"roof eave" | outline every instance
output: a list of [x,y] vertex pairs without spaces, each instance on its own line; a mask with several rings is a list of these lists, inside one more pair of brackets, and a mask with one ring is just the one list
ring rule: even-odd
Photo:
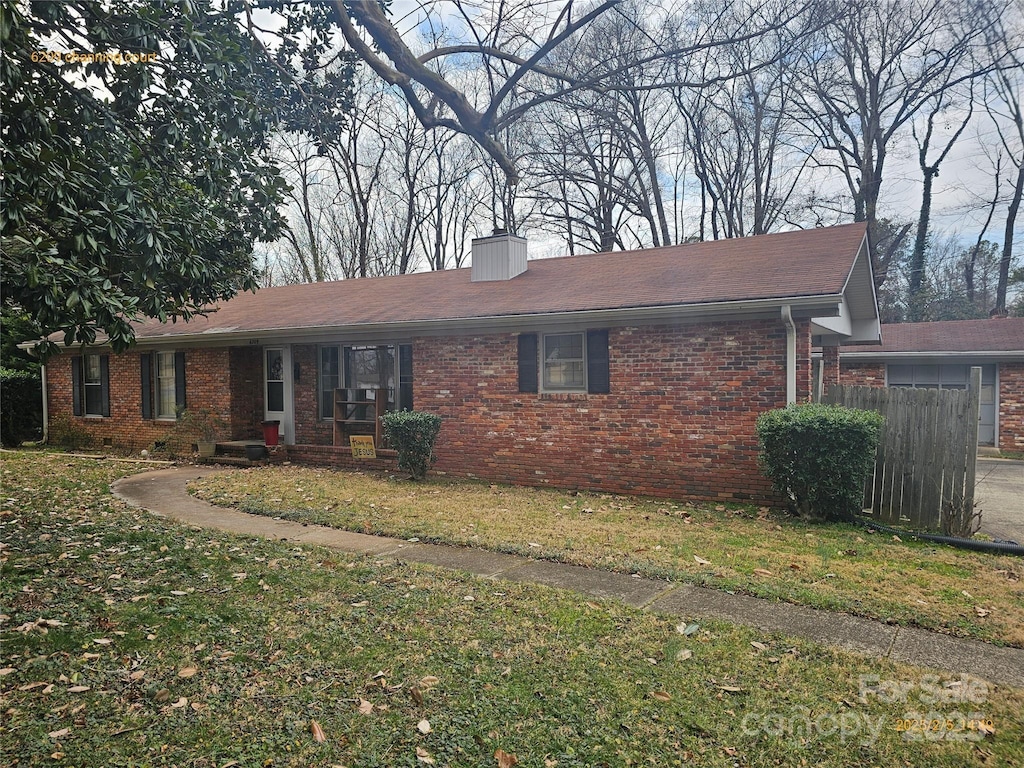
[[[288,341],[298,338],[312,342],[332,338],[402,338],[513,329],[526,331],[546,327],[646,324],[688,322],[704,318],[719,320],[730,319],[777,318],[780,306],[790,305],[796,317],[831,317],[839,313],[842,299],[841,294],[830,294],[648,307],[635,307],[574,311],[391,322],[238,330],[189,334],[175,333],[137,338],[136,346],[144,348],[181,347],[243,346]],[[106,347],[105,342],[99,342],[92,347]],[[77,349],[83,345],[70,345]]]

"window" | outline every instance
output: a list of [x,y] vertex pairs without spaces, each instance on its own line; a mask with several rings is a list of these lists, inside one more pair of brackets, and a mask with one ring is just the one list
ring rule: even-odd
[[100,355],[83,355],[84,372],[85,415],[98,416],[103,416],[103,400],[101,359]]
[[73,414],[77,416],[109,416],[109,355],[88,354],[75,357],[71,359]]
[[586,390],[586,374],[584,352],[584,336],[581,332],[570,334],[552,334],[543,336],[543,385],[545,390]]
[[140,371],[142,418],[147,419],[176,419],[179,411],[186,407],[185,377],[185,353],[181,351],[162,351],[140,354]]
[[537,393],[541,382],[545,392],[585,392],[591,394],[605,394],[610,392],[610,377],[608,331],[604,328],[584,332],[547,334],[541,337],[533,333],[519,334],[517,341],[518,385],[520,393]]
[[266,349],[266,411],[279,413],[284,411],[285,393],[285,386],[284,355],[282,349]]
[[174,352],[158,352],[156,356],[156,418],[176,418],[176,378]]
[[387,410],[394,410],[398,407],[412,409],[412,345],[390,345],[326,346],[320,348],[319,393],[320,417],[324,419],[332,419],[334,415],[334,389],[339,388],[350,390],[347,396],[348,400],[361,400],[369,397],[369,393],[382,389],[388,391]]

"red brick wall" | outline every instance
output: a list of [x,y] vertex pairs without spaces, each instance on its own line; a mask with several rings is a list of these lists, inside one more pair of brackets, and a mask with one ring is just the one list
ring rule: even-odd
[[295,443],[299,445],[331,445],[333,441],[333,424],[329,421],[320,420],[318,394],[318,377],[319,373],[318,350],[317,345],[292,345],[292,362],[300,367],[301,375],[300,380],[294,384]]
[[231,438],[236,439],[262,439],[263,435],[261,424],[264,417],[264,393],[262,348],[257,346],[231,347],[229,352],[230,368],[230,412]]
[[885,372],[885,364],[876,362],[860,362],[843,360],[840,369],[841,383],[850,386],[885,386],[886,377]]
[[837,385],[843,383],[849,383],[842,380],[840,366],[839,347],[835,346],[822,346],[822,374],[823,394],[827,392],[830,385]]
[[[68,418],[88,431],[97,445],[109,445],[115,449],[138,450],[164,438],[173,425],[173,421],[141,418],[141,397],[140,352],[132,352],[120,355],[109,354],[110,417],[77,417],[73,416],[71,362],[73,354],[62,354],[51,358],[47,364],[48,418]],[[228,372],[229,348],[210,349],[190,349],[186,351],[186,401],[189,408],[209,408],[235,428],[236,415],[231,402],[232,382]]]
[[999,363],[997,375],[999,388],[998,401],[998,436],[1000,450],[1024,454],[1024,363]]
[[[437,447],[437,471],[521,484],[602,489],[613,492],[708,499],[772,500],[770,487],[757,468],[757,444],[754,423],[761,411],[785,405],[785,328],[780,319],[671,326],[612,328],[609,333],[611,395],[518,393],[516,333],[414,339],[414,380],[416,408],[438,413],[444,420]],[[233,438],[258,437],[263,410],[261,350],[240,347],[186,351],[188,407],[209,407],[231,421]],[[394,469],[394,457],[386,452],[376,463],[353,462],[346,449],[331,449],[333,426],[319,419],[317,399],[317,346],[297,343],[291,353],[302,374],[294,388],[297,447],[288,450],[292,459],[341,466]],[[163,437],[171,423],[142,419],[138,353],[110,357],[112,417],[108,419],[78,418],[97,438],[109,437],[116,448],[141,448]],[[71,415],[70,355],[53,359],[48,370],[51,415]],[[810,327],[805,320],[798,325],[798,400],[808,399],[811,390]]]
[[[516,334],[503,334],[417,339],[414,345],[416,408],[438,413],[444,419],[436,450],[438,471],[522,484],[599,489],[615,492],[708,499],[772,499],[769,485],[757,468],[757,441],[753,422],[762,411],[785,404],[785,329],[780,320],[669,327],[615,328],[609,332],[612,394],[527,394],[517,392]],[[801,399],[810,393],[810,331],[803,323],[798,378]]]

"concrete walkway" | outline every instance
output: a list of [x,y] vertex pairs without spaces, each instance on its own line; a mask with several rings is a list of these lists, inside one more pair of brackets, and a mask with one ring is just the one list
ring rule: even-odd
[[126,477],[113,485],[113,493],[130,504],[188,524],[234,533],[253,535],[415,563],[425,563],[456,569],[484,578],[539,584],[571,590],[590,597],[618,600],[634,607],[688,619],[715,618],[842,647],[869,655],[954,673],[968,673],[995,683],[1024,687],[1024,649],[1001,648],[977,641],[956,638],[919,629],[898,627],[867,619],[713,590],[473,549],[417,543],[268,518],[214,506],[187,495],[186,482],[225,470],[205,467],[178,467]]
[[982,513],[980,530],[997,540],[1012,541],[1024,544],[1024,462],[1012,460],[979,457],[977,461],[975,503]]

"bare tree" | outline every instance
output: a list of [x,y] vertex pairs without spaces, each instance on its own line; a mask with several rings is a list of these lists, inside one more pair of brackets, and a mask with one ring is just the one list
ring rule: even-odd
[[[959,89],[947,89],[936,94],[927,108],[923,129],[919,131],[915,123],[911,121],[911,130],[918,149],[918,163],[923,176],[922,199],[914,246],[911,257],[908,294],[911,321],[919,317],[919,295],[922,288],[928,242],[934,179],[939,175],[939,168],[967,127],[973,115],[973,81],[967,81],[963,94],[958,93]],[[938,157],[929,158],[929,152],[936,138],[937,120],[949,124],[950,113],[960,112],[952,123],[953,128],[939,145]]]
[[1024,28],[1018,6],[1018,12],[1008,17],[995,36],[993,45],[1012,65],[994,71],[989,80],[985,103],[1008,167],[1010,194],[1007,204],[1006,217],[999,269],[999,278],[993,312],[1001,314],[1006,312],[1010,270],[1013,254],[1016,224],[1024,197],[1024,103],[1021,98],[1021,90],[1024,84],[1024,58],[1021,54],[1021,40],[1024,35]]
[[[977,78],[997,65],[985,57],[986,34],[1001,10],[1001,0],[982,0],[968,5],[950,0],[854,0],[822,30],[816,43],[807,48],[801,68],[800,117],[810,133],[824,138],[824,148],[832,160],[823,163],[840,174],[852,199],[854,219],[875,225],[890,145],[911,119],[943,92],[959,84]],[[884,282],[893,253],[876,249],[873,254],[876,284]]]

